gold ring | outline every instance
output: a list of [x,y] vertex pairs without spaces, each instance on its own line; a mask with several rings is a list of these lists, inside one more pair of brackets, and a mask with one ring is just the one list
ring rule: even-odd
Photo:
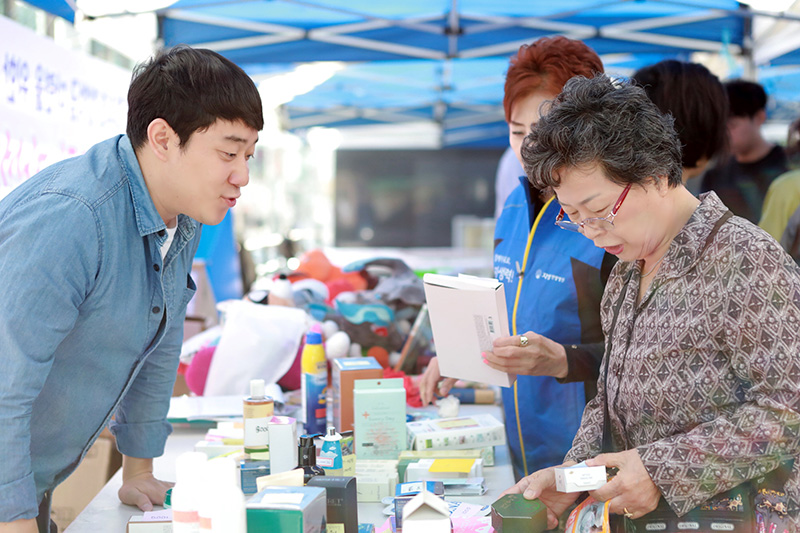
[[624,514],[624,516],[629,519],[631,519],[633,518],[633,514],[628,511],[626,507],[623,508]]
[[519,343],[520,347],[524,347],[528,345],[529,344],[529,340],[526,336],[522,335],[521,334]]

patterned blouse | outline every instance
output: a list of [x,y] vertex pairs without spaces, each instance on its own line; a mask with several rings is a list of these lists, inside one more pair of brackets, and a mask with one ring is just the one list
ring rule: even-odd
[[[776,468],[782,460],[799,456],[800,450],[800,269],[770,235],[744,219],[732,216],[708,239],[716,222],[728,211],[713,192],[701,196],[701,203],[672,243],[660,269],[640,304],[636,305],[642,261],[620,262],[614,268],[604,294],[601,313],[604,332],[608,338],[617,299],[622,298],[610,355],[607,351],[603,364],[610,362],[606,389],[600,379],[597,397],[587,405],[580,428],[565,459],[580,461],[600,454],[603,428],[604,397],[607,393],[615,449],[637,449],[647,471],[672,509],[680,516],[711,497]],[[800,463],[797,459],[785,487],[790,509],[797,509],[800,493]]]

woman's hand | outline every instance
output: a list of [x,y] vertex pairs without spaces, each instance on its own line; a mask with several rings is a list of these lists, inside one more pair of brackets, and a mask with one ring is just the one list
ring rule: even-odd
[[596,501],[610,501],[609,512],[619,514],[627,514],[629,518],[639,518],[652,511],[657,507],[661,495],[659,489],[653,482],[644,466],[636,448],[622,452],[603,454],[586,461],[587,466],[597,466],[601,465],[611,468],[616,467],[619,471],[611,480],[602,487],[589,493]]
[[[516,484],[502,493],[501,495],[522,493],[525,498],[530,500],[538,498],[547,508],[548,528],[552,529],[558,526],[559,518],[570,505],[576,500],[580,493],[563,493],[556,490],[554,467],[550,467],[536,472],[522,479]],[[570,466],[576,463],[571,461],[560,466]]]
[[446,378],[439,383],[441,376],[438,363],[438,358],[433,357],[431,360],[419,383],[420,395],[423,406],[433,402],[436,395],[437,383],[440,396],[447,396],[449,392],[457,380],[453,378]]
[[566,377],[568,369],[565,349],[562,345],[543,336],[529,331],[523,335],[529,340],[526,346],[520,346],[521,336],[500,337],[493,342],[493,351],[484,353],[484,361],[488,366],[507,373],[523,375],[550,376],[558,378]]

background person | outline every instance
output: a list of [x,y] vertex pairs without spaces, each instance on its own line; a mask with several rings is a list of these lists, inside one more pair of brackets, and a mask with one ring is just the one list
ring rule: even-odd
[[668,113],[673,117],[674,125],[682,147],[682,182],[686,185],[688,181],[701,175],[710,161],[717,157],[726,155],[728,144],[728,133],[726,127],[728,116],[727,96],[724,87],[717,77],[704,66],[697,63],[685,62],[669,59],[637,70],[631,78],[633,82],[642,87],[651,101],[657,106],[662,113]]
[[49,499],[54,487],[67,478],[108,423],[123,457],[121,501],[145,510],[163,502],[168,484],[153,478],[152,458],[162,455],[171,426],[165,421],[178,365],[186,306],[196,289],[190,273],[202,225],[220,223],[249,180],[248,164],[263,124],[261,100],[254,83],[241,69],[215,52],[179,47],[161,53],[135,70],[128,94],[127,132],[91,147],[87,154],[52,165],[19,186],[0,202],[0,377],[0,448],[5,455],[0,464],[0,532],[33,532],[50,530]]
[[[578,231],[619,258],[605,289],[601,314],[607,345],[597,395],[588,406],[564,465],[587,459],[587,464],[619,468],[615,478],[589,495],[600,501],[609,501],[610,512],[638,518],[654,510],[662,497],[679,517],[726,490],[776,469],[784,460],[796,458],[800,449],[800,347],[800,300],[800,269],[767,233],[742,218],[733,216],[713,192],[696,199],[681,183],[681,149],[670,117],[661,114],[640,87],[616,87],[607,77],[572,79],[528,137],[521,153],[531,181],[540,188],[552,187],[565,214],[560,221],[561,227]],[[544,469],[520,481],[508,492],[523,492],[526,498],[540,497],[547,506],[550,526],[579,494],[556,493],[553,469]],[[797,522],[798,471],[792,470],[785,484],[790,520]]]
[[761,128],[766,120],[767,95],[762,86],[753,82],[742,80],[734,80],[724,83],[728,96],[730,113],[728,125],[732,155],[708,170],[703,177],[702,192],[715,191],[724,204],[735,214],[743,217],[755,223],[759,221],[765,196],[772,181],[781,174],[788,170],[786,155],[781,147],[766,141],[761,132]]
[[[543,467],[560,463],[576,432],[586,402],[593,394],[602,347],[602,334],[599,321],[599,304],[604,284],[614,259],[579,235],[565,235],[553,225],[559,209],[552,196],[532,187],[523,175],[507,200],[495,229],[494,276],[504,283],[512,336],[495,341],[495,351],[485,354],[487,365],[519,375],[515,386],[502,390],[507,432],[515,472],[518,477]],[[523,45],[511,60],[506,77],[504,103],[511,147],[518,158],[522,141],[539,119],[540,106],[557,95],[567,80],[576,75],[590,76],[603,70],[601,59],[584,43],[561,37],[539,39],[530,45]],[[437,360],[433,359],[422,379],[420,388],[423,405],[432,400],[440,375]],[[586,383],[560,383],[556,378],[575,380],[574,375],[591,376]],[[445,379],[439,391],[446,395],[455,380]],[[529,344],[520,347],[522,331]],[[567,352],[582,354],[568,359]]]

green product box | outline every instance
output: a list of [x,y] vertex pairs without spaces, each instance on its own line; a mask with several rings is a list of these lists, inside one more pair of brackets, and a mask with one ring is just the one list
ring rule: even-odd
[[360,459],[397,459],[400,452],[406,449],[406,393],[402,379],[397,378],[389,379],[362,379],[354,382],[354,400],[356,456]]
[[492,504],[491,519],[495,533],[535,533],[547,530],[547,509],[539,499],[528,500],[521,494],[506,494]]
[[247,533],[282,532],[315,533],[326,533],[327,506],[326,491],[323,487],[296,487],[268,486],[247,501]]

